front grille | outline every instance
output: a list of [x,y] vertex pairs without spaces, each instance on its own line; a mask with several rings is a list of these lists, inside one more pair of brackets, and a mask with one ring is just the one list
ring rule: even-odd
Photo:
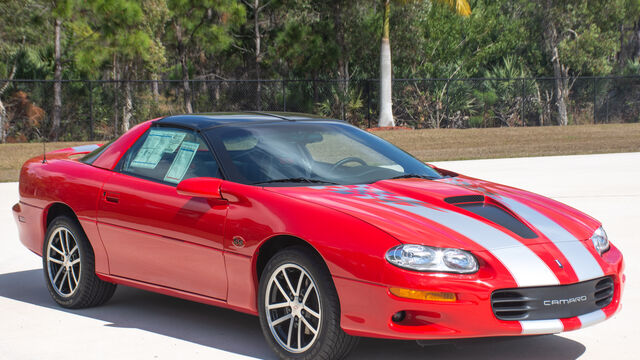
[[614,283],[610,277],[605,277],[569,285],[506,289],[494,291],[491,297],[491,303],[494,314],[499,320],[534,320],[566,318],[582,315],[602,308],[610,304],[614,294]]

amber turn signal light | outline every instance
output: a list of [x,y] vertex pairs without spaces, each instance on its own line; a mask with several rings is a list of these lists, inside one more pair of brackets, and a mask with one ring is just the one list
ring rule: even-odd
[[398,297],[411,299],[432,301],[447,302],[455,302],[457,298],[455,293],[414,290],[409,289],[393,287],[389,289],[392,294]]

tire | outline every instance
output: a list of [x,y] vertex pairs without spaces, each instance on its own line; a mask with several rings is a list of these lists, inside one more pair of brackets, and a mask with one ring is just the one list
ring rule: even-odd
[[101,305],[110,299],[115,291],[117,285],[100,280],[95,273],[95,260],[92,248],[84,232],[77,221],[66,216],[57,216],[48,227],[43,247],[43,266],[45,281],[50,294],[57,304],[63,307],[77,309]]
[[[291,247],[281,251],[270,259],[261,275],[258,298],[258,306],[262,331],[270,347],[282,359],[308,360],[309,359],[336,360],[345,358],[357,344],[358,338],[346,334],[340,327],[340,313],[339,300],[331,277],[324,263],[314,253],[303,247]],[[288,293],[286,300],[283,291]]]

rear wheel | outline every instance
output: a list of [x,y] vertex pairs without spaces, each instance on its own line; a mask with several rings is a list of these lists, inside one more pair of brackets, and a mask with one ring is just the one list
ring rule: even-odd
[[259,296],[259,308],[262,330],[271,348],[283,359],[343,359],[357,345],[357,338],[347,335],[340,327],[340,314],[338,297],[330,275],[324,265],[316,255],[302,247],[294,247],[283,250],[270,259],[261,276]]
[[82,308],[100,305],[110,299],[117,285],[100,280],[95,273],[95,260],[93,251],[87,238],[77,221],[66,216],[59,216],[52,221],[48,227],[43,248],[43,266],[46,285],[53,299],[60,305],[66,308]]

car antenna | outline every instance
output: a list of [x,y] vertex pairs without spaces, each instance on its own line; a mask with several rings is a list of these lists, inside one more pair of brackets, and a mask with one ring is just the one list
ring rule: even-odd
[[40,137],[42,138],[43,150],[43,157],[42,164],[47,163],[46,158],[46,139],[44,137]]
[[42,142],[43,148],[43,157],[42,164],[47,163],[46,158],[46,139],[39,130],[40,129],[35,129],[40,138]]

